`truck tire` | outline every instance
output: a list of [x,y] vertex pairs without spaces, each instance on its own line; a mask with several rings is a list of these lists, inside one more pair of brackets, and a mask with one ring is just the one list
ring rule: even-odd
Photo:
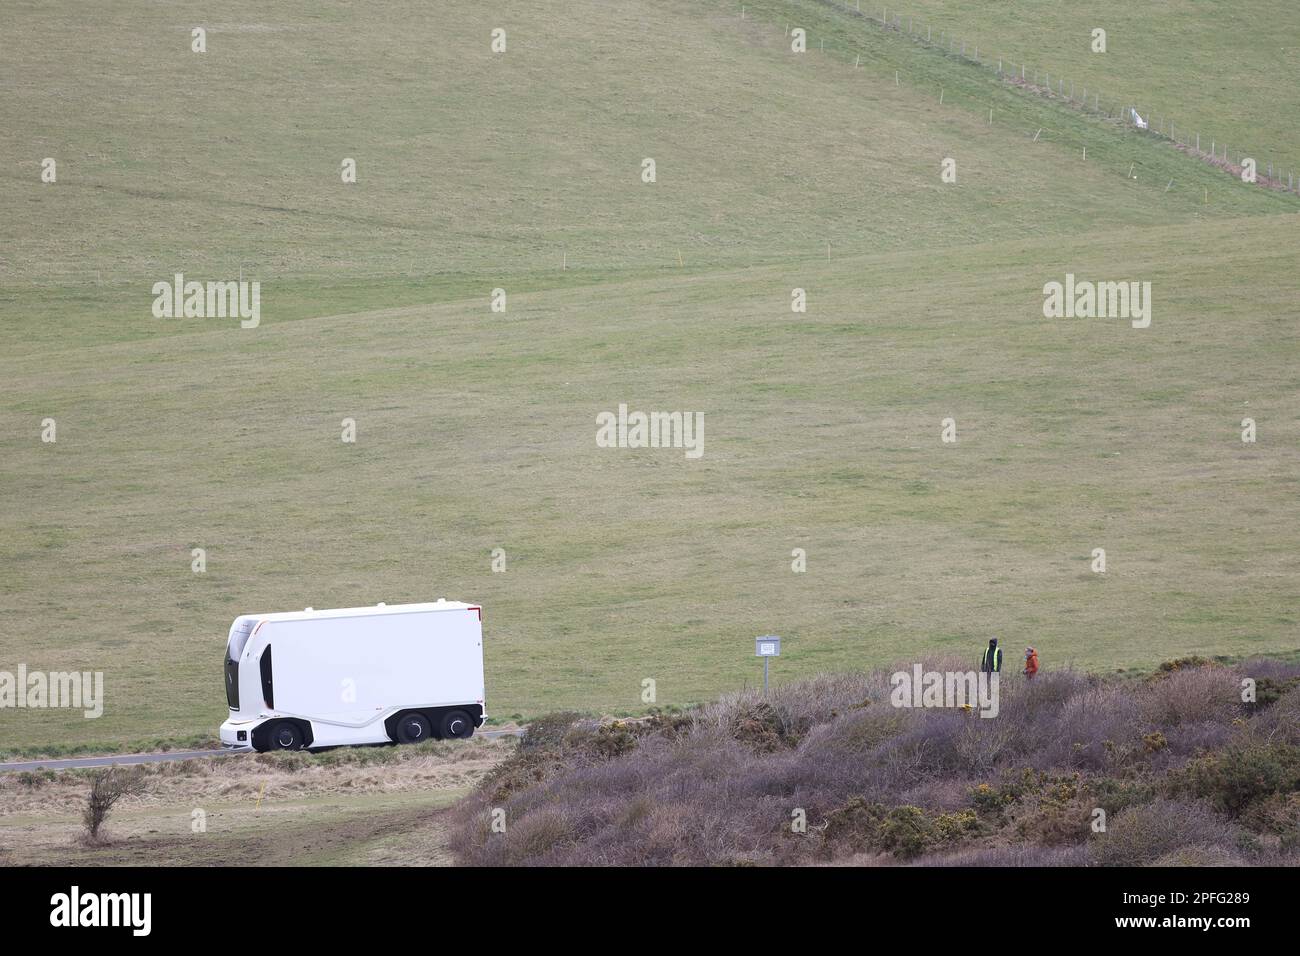
[[302,730],[297,724],[291,721],[279,721],[271,726],[266,737],[269,750],[298,750],[302,749],[304,742]]
[[416,744],[431,738],[431,729],[428,719],[421,714],[412,712],[404,715],[396,723],[396,732],[397,742],[403,744]]
[[465,711],[455,710],[447,713],[441,719],[441,734],[444,739],[454,738],[463,739],[469,738],[473,733],[475,726],[473,719]]

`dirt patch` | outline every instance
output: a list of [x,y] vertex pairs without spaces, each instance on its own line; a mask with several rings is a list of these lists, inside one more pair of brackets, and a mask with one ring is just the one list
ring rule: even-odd
[[412,748],[387,748],[387,752],[264,755],[149,766],[147,792],[121,801],[106,824],[107,842],[91,847],[81,842],[81,813],[89,786],[89,771],[0,776],[0,862],[9,865],[438,865],[450,862],[443,835],[443,809],[464,794],[515,747],[513,739],[430,744]]

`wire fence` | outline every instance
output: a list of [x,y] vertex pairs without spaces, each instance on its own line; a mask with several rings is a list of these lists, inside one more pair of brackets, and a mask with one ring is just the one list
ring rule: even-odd
[[[1178,126],[1170,115],[1155,113],[1151,106],[1127,102],[1108,96],[1098,89],[1081,86],[1063,76],[997,55],[944,30],[935,31],[932,26],[910,15],[881,6],[878,17],[874,9],[862,10],[862,0],[817,0],[821,4],[901,35],[974,65],[992,70],[1002,80],[1044,97],[1135,129],[1157,139],[1163,139],[1197,157],[1238,176],[1256,153],[1237,150],[1235,161],[1228,142],[1213,136],[1205,136],[1199,128],[1189,124]],[[1255,165],[1253,182],[1257,185],[1300,194],[1300,178],[1292,167],[1284,168],[1271,159]]]
[[[878,17],[873,9],[862,10],[862,0],[812,0],[817,3],[970,63],[993,71],[1000,80],[1027,91],[1167,141],[1205,161],[1237,176],[1250,153],[1238,152],[1234,161],[1228,144],[1189,126],[1176,126],[1173,118],[1109,97],[1097,88],[1077,87],[1073,80],[991,53],[947,31],[934,31],[930,24],[881,5]],[[187,271],[180,266],[149,264],[126,268],[116,265],[99,268],[61,263],[28,264],[18,273],[0,256],[0,280],[37,286],[87,282],[100,286],[136,286],[142,280],[168,279],[176,272]],[[272,278],[369,280],[402,277],[414,280],[434,280],[439,276],[414,269],[407,257],[395,257],[389,268],[378,264],[384,257],[371,257],[366,268],[334,272],[317,265],[306,269],[283,262],[277,266],[264,261],[235,263],[221,275],[263,280]],[[1255,184],[1300,194],[1300,176],[1269,161],[1256,169]],[[547,262],[529,260],[521,266],[538,271],[548,268]],[[863,60],[861,51],[848,50],[857,65]],[[787,37],[796,24],[791,21],[784,27]],[[199,265],[211,272],[212,262]],[[561,258],[562,270],[568,266],[567,258]],[[746,17],[746,7],[741,5],[741,18]],[[823,39],[818,46],[824,52],[827,48]],[[676,262],[681,264],[680,250]]]

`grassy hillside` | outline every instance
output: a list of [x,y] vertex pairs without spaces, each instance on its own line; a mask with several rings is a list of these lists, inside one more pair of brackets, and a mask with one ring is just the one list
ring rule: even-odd
[[[1180,227],[1087,237],[1051,247],[1022,243],[733,271],[706,278],[659,279],[519,296],[507,316],[488,316],[483,299],[265,326],[254,339],[229,328],[62,352],[57,369],[10,362],[4,450],[12,508],[5,510],[6,656],[36,667],[105,669],[111,703],[94,734],[187,733],[219,720],[223,709],[216,664],[228,620],[245,610],[463,596],[484,603],[493,711],[535,713],[556,707],[636,708],[643,678],[656,678],[661,702],[689,702],[754,677],[750,637],[771,630],[789,637],[782,678],[894,656],[911,647],[975,652],[989,632],[1037,644],[1046,661],[1117,667],[1185,653],[1250,653],[1294,646],[1298,464],[1293,309],[1300,283],[1286,268],[1290,218],[1239,221],[1229,230]],[[1066,272],[1152,276],[1155,306],[1150,330],[1111,320],[1044,320],[1041,284]],[[618,406],[705,411],[705,456],[596,448],[595,415]],[[18,741],[89,731],[58,712],[3,717]],[[56,446],[34,440],[44,414],[62,421]],[[1249,414],[1261,424],[1259,444],[1242,445],[1238,423]],[[810,289],[809,315],[789,313],[789,288]],[[190,548],[208,548],[207,574],[190,573]],[[1107,574],[1089,572],[1091,548],[1107,548]],[[341,418],[358,420],[358,444],[340,442]],[[958,444],[940,443],[941,419],[957,419]],[[507,573],[490,573],[491,548],[507,549]],[[792,548],[808,550],[808,573],[791,573]]]
[[[1179,129],[1201,130],[1205,137],[1230,145],[1235,158],[1238,150],[1249,148],[1262,165],[1270,160],[1300,172],[1300,89],[1294,81],[1300,68],[1300,19],[1288,0],[1243,0],[1231,3],[1179,0],[1153,5],[1107,0],[1079,4],[1065,0],[1004,0],[995,4],[973,0],[902,0],[888,5],[890,18],[901,16],[968,41],[971,52],[977,44],[983,56],[1002,57],[1073,81],[1079,93],[1085,85],[1113,101],[1134,103],[1163,117],[1171,117]],[[1092,29],[1106,29],[1106,53],[1091,52]],[[861,7],[879,18],[882,4],[865,0]]]
[[[217,656],[238,612],[456,597],[484,604],[490,712],[531,715],[561,707],[639,710],[643,679],[656,680],[659,704],[704,700],[755,678],[751,636],[785,634],[781,679],[933,649],[975,655],[990,632],[1037,644],[1046,665],[1133,666],[1187,653],[1248,654],[1294,647],[1298,460],[1295,199],[1243,186],[1171,149],[1035,100],[924,49],[815,10],[829,53],[790,54],[779,3],[753,5],[743,22],[728,5],[674,3],[405,7],[380,19],[352,6],[230,4],[209,28],[207,55],[188,53],[188,32],[207,8],[129,4],[92,34],[73,5],[6,6],[18,87],[0,103],[3,249],[0,375],[0,668],[104,670],[109,702],[95,723],[62,711],[0,711],[0,739],[11,746],[203,733],[225,715]],[[262,278],[262,326],[151,317],[153,281],[233,276]],[[1153,282],[1153,324],[1042,318],[1042,285],[1066,274]],[[595,416],[619,406],[705,413],[705,456],[596,448]],[[37,180],[44,155],[62,156],[56,185]],[[508,53],[494,58],[487,43],[493,26],[508,28]],[[498,285],[510,294],[507,314],[490,313],[487,296]],[[958,184],[940,184],[939,161],[958,158]],[[340,183],[341,158],[358,159],[359,183]],[[789,311],[793,287],[808,289],[808,314]],[[1258,444],[1239,441],[1244,416],[1259,421]],[[957,420],[959,443],[940,443],[940,421]],[[58,420],[57,444],[39,442],[44,417]],[[1094,547],[1107,549],[1107,574],[1088,571]],[[644,156],[657,159],[658,183],[639,181]],[[791,573],[791,549],[807,549],[808,573]],[[190,573],[194,547],[208,549],[208,572]],[[357,444],[340,442],[342,418],[357,420]],[[489,571],[494,547],[507,550],[507,573]],[[868,53],[854,70],[849,41]]]
[[[88,31],[75,4],[11,3],[3,14],[15,81],[0,111],[9,135],[0,146],[0,217],[8,231],[0,289],[15,308],[6,320],[28,346],[155,336],[173,330],[140,309],[141,289],[178,270],[206,278],[247,274],[278,283],[266,290],[268,314],[279,319],[447,297],[518,275],[535,284],[563,262],[586,274],[783,261],[878,251],[1075,233],[1104,222],[1117,227],[1295,209],[1298,201],[1266,196],[1123,131],[1033,101],[991,78],[816,5],[758,2],[743,21],[728,4],[670,0],[652,5],[596,2],[499,9],[484,4],[396,5],[384,19],[341,4],[228,5],[217,22],[204,5],[124,3],[113,20]],[[783,32],[794,16],[829,53],[792,54]],[[961,190],[941,189],[938,165],[948,155],[958,160]],[[207,22],[208,53],[190,53],[189,28]],[[507,27],[507,53],[489,52],[492,26]],[[41,184],[39,162],[58,160],[58,183]],[[341,183],[342,159],[357,160],[358,183]],[[645,157],[657,160],[658,183],[639,181]]]

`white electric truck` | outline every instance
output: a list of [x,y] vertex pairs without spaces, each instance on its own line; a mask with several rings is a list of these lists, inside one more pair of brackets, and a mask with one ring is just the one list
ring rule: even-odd
[[223,746],[268,751],[383,743],[415,743],[432,738],[467,738],[483,723],[485,699],[480,606],[442,600],[429,603],[244,615],[236,618],[229,633],[224,660],[224,677],[230,717],[219,729]]

